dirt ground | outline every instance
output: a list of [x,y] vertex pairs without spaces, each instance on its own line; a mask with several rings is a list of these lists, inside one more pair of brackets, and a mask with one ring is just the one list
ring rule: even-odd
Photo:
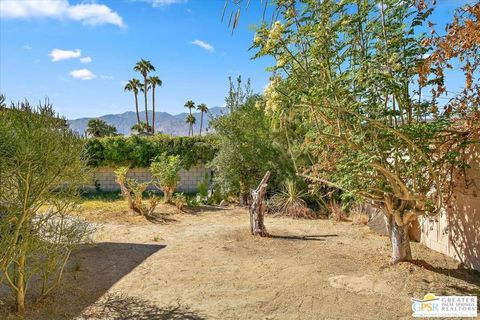
[[411,243],[415,262],[389,265],[390,247],[387,239],[371,232],[367,227],[354,225],[348,222],[336,223],[329,220],[299,220],[267,217],[266,226],[272,238],[254,238],[249,233],[247,210],[233,207],[228,208],[206,208],[190,214],[170,214],[164,223],[156,223],[142,218],[116,214],[83,214],[84,219],[96,221],[99,229],[94,236],[94,245],[84,247],[73,254],[62,285],[54,296],[34,305],[30,310],[27,318],[34,319],[286,319],[411,319],[411,297],[422,298],[428,291],[440,295],[480,295],[480,273],[457,268],[458,262],[417,243]]

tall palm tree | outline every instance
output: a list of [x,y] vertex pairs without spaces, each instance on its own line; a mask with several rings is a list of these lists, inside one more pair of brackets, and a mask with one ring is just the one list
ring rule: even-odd
[[196,122],[196,119],[194,115],[192,114],[188,114],[186,118],[186,123],[190,124],[189,125],[189,137],[191,133],[192,137],[193,135],[193,126]]
[[[184,106],[189,109],[189,116],[191,119],[192,115],[192,109],[195,108],[195,104],[192,100],[188,100],[185,104]],[[190,122],[186,120],[187,121],[185,122],[190,124],[189,131],[189,137],[191,133],[192,137],[193,135],[193,124]],[[187,118],[188,120],[188,115]]]
[[200,130],[200,137],[202,133],[203,119],[203,114],[207,112],[208,110],[208,106],[207,108],[206,104],[202,103],[197,106],[197,111],[198,109],[201,113]]
[[135,107],[137,120],[137,124],[141,123],[140,122],[139,112],[138,107],[138,93],[139,89],[141,86],[141,84],[139,80],[135,78],[129,80],[125,86],[124,89],[126,91],[133,91],[135,99]]
[[148,82],[150,83],[152,90],[152,110],[153,108],[152,115],[152,133],[156,132],[155,131],[155,90],[156,86],[162,86],[162,80],[157,76],[151,76],[150,78],[149,76]]
[[134,71],[138,72],[143,76],[144,80],[144,86],[145,90],[144,91],[143,90],[144,94],[145,114],[147,127],[149,127],[148,113],[147,106],[147,102],[148,80],[148,76],[149,72],[155,71],[155,67],[153,66],[149,60],[147,60],[141,59],[141,60],[137,62],[134,68]]

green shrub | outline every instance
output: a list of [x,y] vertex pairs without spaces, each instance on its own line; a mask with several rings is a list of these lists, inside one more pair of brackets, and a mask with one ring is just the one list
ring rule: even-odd
[[154,179],[154,184],[164,193],[165,197],[165,203],[171,203],[173,193],[180,179],[179,173],[182,167],[182,162],[179,156],[166,155],[165,153],[155,158],[155,159],[150,166],[150,170]]
[[85,149],[89,160],[88,164],[95,167],[104,166],[116,167],[120,166],[139,167],[149,167],[154,158],[164,153],[169,156],[181,156],[184,168],[188,169],[198,163],[206,163],[212,160],[216,152],[216,139],[214,135],[187,137],[176,137],[164,134],[157,134],[153,136],[117,136],[98,138],[92,138],[87,140]]
[[30,290],[33,282],[40,286],[31,291],[43,298],[59,284],[66,264],[72,250],[87,241],[92,229],[86,222],[68,217],[78,203],[78,188],[90,182],[90,173],[83,155],[83,142],[80,137],[65,126],[66,120],[57,117],[48,100],[36,107],[30,105],[27,101],[12,105],[8,108],[2,102],[6,99],[0,94],[0,283],[7,285],[15,295],[17,311],[21,314],[25,311],[25,295],[32,296]]

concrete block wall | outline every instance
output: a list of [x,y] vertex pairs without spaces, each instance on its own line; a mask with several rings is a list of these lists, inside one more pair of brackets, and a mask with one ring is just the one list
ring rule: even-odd
[[[203,181],[206,173],[210,173],[203,164],[199,164],[199,165],[192,167],[188,170],[180,170],[180,181],[176,191],[189,193],[198,191],[198,183]],[[98,183],[102,191],[119,191],[120,189],[119,185],[115,181],[114,169],[112,168],[101,167],[96,169],[95,176],[96,183]],[[140,182],[146,182],[151,180],[152,178],[148,168],[131,168],[126,177],[134,179]],[[148,190],[155,190],[155,186],[150,186]]]

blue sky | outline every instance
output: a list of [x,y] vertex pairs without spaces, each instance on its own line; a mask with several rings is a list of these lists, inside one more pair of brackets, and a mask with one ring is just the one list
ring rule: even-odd
[[[226,23],[220,20],[225,0],[104,0],[90,1],[58,0],[32,0],[19,2],[2,0],[0,23],[0,92],[6,94],[9,100],[27,99],[36,102],[48,96],[59,113],[69,118],[90,117],[133,110],[133,95],[123,91],[123,82],[133,77],[140,77],[131,69],[140,58],[151,60],[164,84],[157,94],[157,109],[174,114],[184,112],[183,104],[190,99],[198,103],[205,103],[210,107],[223,105],[228,86],[227,77],[241,74],[244,78],[251,77],[253,90],[261,92],[268,81],[269,75],[264,69],[272,62],[267,58],[251,61],[252,52],[248,51],[253,38],[252,25],[260,22],[260,1],[253,0],[250,9],[242,12],[240,23],[233,36]],[[466,1],[460,0],[439,0],[439,8],[434,19],[441,24],[451,19],[453,9]]]
[[[243,15],[239,26],[233,36],[226,23],[220,22],[225,0],[160,1],[157,7],[149,1],[100,0],[95,3],[104,5],[121,17],[122,23],[118,23],[114,16],[106,14],[94,17],[108,22],[92,25],[90,20],[76,20],[65,14],[55,15],[34,11],[27,17],[3,17],[0,21],[0,90],[9,100],[28,99],[35,102],[48,96],[59,113],[71,118],[117,113],[133,110],[133,94],[124,92],[122,82],[134,77],[140,77],[131,69],[141,57],[150,60],[156,67],[158,76],[163,80],[163,87],[157,91],[157,109],[176,114],[184,111],[184,103],[188,99],[211,106],[222,106],[228,87],[228,75],[252,78],[252,86],[257,91],[262,91],[270,75],[263,70],[269,63],[267,59],[251,61],[252,52],[248,52],[254,34],[248,26],[258,22],[258,18],[254,13],[260,10],[250,10]],[[91,63],[82,63],[78,57],[53,62],[50,53],[55,49],[73,52],[63,54],[64,57],[77,55],[76,49],[80,50],[81,58],[91,57]],[[192,44],[196,40],[211,45],[213,49]],[[93,3],[69,0],[70,8],[80,3]],[[87,78],[94,77],[90,80],[82,80],[71,75]],[[88,69],[93,75],[78,70]]]

